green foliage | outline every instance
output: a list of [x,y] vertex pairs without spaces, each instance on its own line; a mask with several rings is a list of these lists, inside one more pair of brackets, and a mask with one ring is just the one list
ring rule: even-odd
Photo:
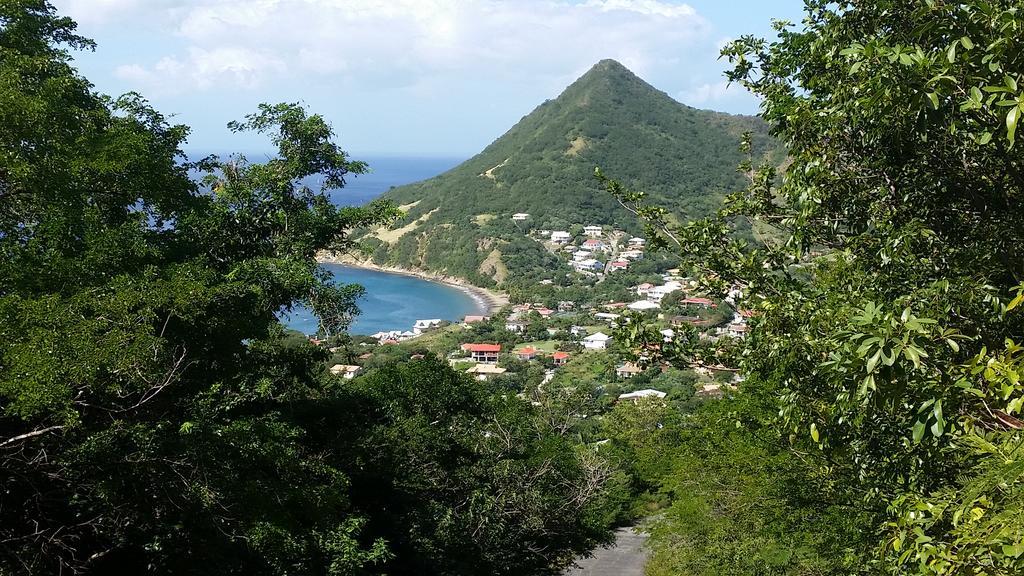
[[381,572],[405,574],[533,574],[561,564],[605,539],[609,505],[601,488],[613,470],[607,462],[580,449],[551,427],[540,425],[530,404],[458,374],[430,358],[379,370],[357,381],[333,404],[319,410],[327,443],[335,432],[329,424],[333,414],[345,413],[350,421],[344,430],[356,436],[347,450],[336,452],[350,472],[352,503],[370,518],[365,535],[386,541],[393,557],[381,567]]
[[[491,274],[479,268],[492,250],[499,249],[510,274],[504,286],[532,286],[568,267],[525,233],[538,229],[577,230],[584,224],[606,224],[637,233],[642,229],[634,217],[609,196],[602,194],[591,173],[599,164],[689,219],[713,213],[727,192],[743,184],[734,167],[742,159],[734,145],[744,131],[754,132],[758,152],[778,151],[759,119],[699,110],[682,105],[647,84],[615,61],[603,60],[566,89],[557,99],[545,102],[481,152],[450,171],[432,179],[391,190],[383,196],[401,205],[419,202],[396,227],[430,214],[429,218],[387,250],[387,263],[447,272],[486,285],[492,285]],[[512,213],[530,213],[528,225],[510,221]],[[482,225],[473,220],[479,214],[492,214],[497,217]],[[374,262],[384,262],[380,247],[375,247]]]
[[661,492],[671,498],[671,504],[651,522],[652,557],[647,569],[651,575],[696,574],[745,576],[751,574],[778,575],[847,574],[860,573],[858,542],[848,537],[862,530],[870,530],[869,515],[852,505],[835,502],[833,491],[806,480],[811,471],[804,460],[769,438],[761,438],[735,425],[747,408],[740,402],[729,400],[705,403],[677,432],[678,443],[665,449],[671,456],[659,484]]
[[[847,533],[865,569],[903,574],[1014,574],[1023,571],[1020,452],[1022,437],[1019,346],[1024,334],[1024,320],[1017,307],[1024,273],[1019,251],[1024,242],[1022,161],[1015,144],[1024,55],[1019,36],[1024,20],[1018,1],[811,2],[801,30],[779,22],[776,43],[745,36],[722,51],[734,66],[727,76],[763,98],[763,116],[789,150],[791,160],[780,180],[771,164],[742,163],[750,186],[730,197],[717,216],[676,226],[662,207],[652,207],[623,184],[604,180],[607,191],[637,208],[661,244],[676,246],[687,263],[704,272],[709,288],[742,290],[745,306],[762,312],[735,358],[748,377],[741,396],[759,382],[772,404],[757,418],[807,460],[805,475],[833,504],[861,501],[881,539],[868,531]],[[733,234],[737,215],[773,225],[780,241],[752,247]],[[699,362],[696,346],[671,351],[679,362]],[[633,337],[645,334],[643,328],[631,327]]]
[[[171,125],[136,94],[113,101],[94,92],[72,67],[66,49],[91,46],[43,0],[0,0],[0,504],[0,574],[228,574],[527,573],[558,565],[602,539],[608,514],[603,503],[608,464],[569,444],[542,423],[527,402],[486,391],[435,362],[384,371],[360,385],[327,374],[327,351],[284,331],[276,317],[301,301],[317,311],[323,333],[340,343],[360,288],[333,286],[314,260],[319,249],[349,247],[347,230],[381,223],[393,214],[388,204],[337,209],[325,194],[365,167],[340,151],[325,120],[294,105],[264,106],[231,129],[266,133],[278,149],[275,157],[260,165],[237,156],[187,163],[179,149],[189,130]],[[312,175],[322,176],[324,188],[312,191],[300,183]],[[202,189],[187,176],[192,168],[205,173]]]

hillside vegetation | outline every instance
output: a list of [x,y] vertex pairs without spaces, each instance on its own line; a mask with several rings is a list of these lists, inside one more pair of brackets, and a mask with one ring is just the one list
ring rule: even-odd
[[[711,214],[727,194],[744,186],[736,167],[743,159],[737,148],[743,132],[753,132],[756,154],[779,151],[761,119],[694,109],[680,103],[649,85],[616,61],[602,60],[555,99],[543,103],[482,152],[448,172],[425,181],[392,189],[383,197],[408,208],[405,218],[364,236],[362,240],[376,263],[441,271],[487,285],[501,283],[506,273],[516,279],[541,277],[559,263],[534,239],[525,237],[529,229],[569,230],[573,225],[612,224],[639,234],[641,225],[611,197],[601,191],[594,177],[595,166],[615,174],[628,186],[646,191],[652,199],[686,220]],[[529,213],[527,222],[512,222],[513,213]]]
[[[1024,17],[1019,0],[832,2],[808,0],[800,27],[778,23],[779,39],[772,41],[743,36],[722,52],[734,67],[726,75],[762,98],[762,115],[786,146],[790,160],[782,179],[770,164],[751,171],[748,189],[732,196],[717,215],[679,227],[648,210],[649,222],[715,292],[739,294],[738,304],[750,311],[751,329],[726,362],[738,369],[743,381],[718,404],[702,406],[667,443],[654,446],[663,466],[646,476],[672,504],[653,521],[651,576],[806,575],[1007,576],[1024,574],[1024,313],[1024,210],[1024,165],[1018,128],[1024,111]],[[639,355],[656,356],[682,367],[724,356],[718,343],[691,338],[674,350],[660,342],[657,330],[632,321],[620,334]],[[738,214],[754,221],[778,223],[786,251],[736,242],[728,224]],[[672,431],[667,423],[649,443]]]

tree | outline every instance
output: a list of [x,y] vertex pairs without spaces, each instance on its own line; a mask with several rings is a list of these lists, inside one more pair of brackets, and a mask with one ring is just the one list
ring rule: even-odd
[[[492,388],[455,373],[439,360],[428,358],[421,361],[385,368],[353,383],[352,395],[320,410],[325,424],[342,412],[355,421],[344,429],[357,436],[339,456],[350,462],[353,502],[370,517],[369,536],[386,540],[395,556],[381,567],[381,572],[403,574],[538,574],[552,566],[560,566],[607,538],[607,523],[617,510],[606,488],[616,471],[609,463],[563,436],[561,429],[540,420],[532,407],[496,385]],[[327,425],[325,442],[332,441],[333,428]]]
[[307,346],[283,346],[276,314],[300,300],[314,305],[331,331],[344,325],[357,289],[335,287],[316,269],[315,250],[344,242],[344,229],[379,221],[388,209],[335,209],[323,195],[295,184],[312,173],[325,175],[325,190],[343,185],[345,174],[364,170],[332,143],[329,125],[295,106],[265,107],[236,128],[270,133],[280,156],[262,165],[210,157],[194,167],[207,170],[210,193],[199,192],[179,149],[189,130],[170,124],[135,94],[114,101],[96,94],[70,66],[66,49],[92,47],[44,1],[8,0],[0,3],[0,282],[0,455],[4,504],[0,509],[0,571],[29,573],[143,571],[190,572],[201,562],[204,570],[266,572],[341,573],[384,559],[383,543],[359,539],[363,519],[350,512],[343,473],[320,462],[300,440],[303,428],[288,415],[288,406],[324,394],[329,381],[321,376],[322,353]]
[[[464,566],[482,566],[491,574],[558,564],[602,538],[601,488],[606,468],[539,428],[527,402],[468,391],[473,384],[435,363],[379,376],[404,403],[397,407],[378,390],[345,385],[326,371],[327,350],[284,332],[276,317],[299,302],[311,306],[321,320],[320,333],[335,339],[353,315],[359,287],[337,286],[315,263],[319,250],[346,248],[350,229],[386,222],[396,212],[387,204],[341,209],[328,202],[327,193],[366,168],[340,150],[325,119],[293,104],[265,105],[230,128],[267,134],[278,152],[262,165],[237,156],[189,162],[179,150],[189,129],[171,125],[137,94],[114,100],[97,94],[71,66],[67,49],[92,47],[45,0],[0,0],[0,379],[0,574],[358,574],[426,564],[461,573]],[[398,479],[415,447],[430,469]],[[372,481],[402,500],[381,505],[364,483]],[[518,435],[507,456],[489,434],[505,430]],[[432,404],[417,404],[418,381],[437,394]],[[454,489],[428,491],[428,483],[452,478]],[[433,430],[431,422],[439,418],[468,428]],[[324,186],[313,191],[300,183],[318,175]],[[205,173],[202,189],[188,177],[192,168]],[[476,534],[488,539],[453,553]]]
[[[863,502],[885,539],[863,544],[883,551],[879,560],[862,561],[893,572],[1011,574],[1024,570],[1024,520],[1019,507],[1024,481],[1017,459],[1024,424],[1018,419],[1024,394],[1018,379],[1024,320],[1019,311],[1023,278],[1024,212],[1019,208],[1024,182],[1016,128],[1024,107],[1024,51],[1019,38],[1024,19],[1017,1],[830,2],[809,0],[802,30],[778,22],[776,43],[744,36],[722,51],[734,66],[727,76],[763,98],[762,115],[789,148],[790,160],[778,179],[774,165],[749,161],[742,166],[751,186],[732,196],[717,216],[680,226],[670,224],[663,209],[647,205],[643,195],[606,180],[606,188],[645,219],[658,244],[676,246],[686,261],[704,272],[710,287],[742,289],[746,306],[761,311],[740,357],[749,382],[762,382],[777,408],[763,415],[783,441],[818,460],[812,476]],[[750,246],[733,235],[739,217],[774,226],[783,241]]]

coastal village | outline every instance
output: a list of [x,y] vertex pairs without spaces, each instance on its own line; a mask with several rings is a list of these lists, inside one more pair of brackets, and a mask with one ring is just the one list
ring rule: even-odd
[[[633,273],[648,256],[646,240],[613,227],[587,223],[573,226],[571,230],[527,230],[523,232],[563,260],[570,288],[557,287],[554,277],[537,281],[538,292],[547,296],[521,295],[516,303],[490,290],[463,287],[480,303],[481,313],[450,321],[439,318],[421,318],[406,329],[383,331],[367,336],[352,336],[343,344],[331,346],[330,372],[348,380],[386,362],[435,356],[478,381],[505,386],[538,402],[547,389],[587,386],[597,402],[610,403],[648,398],[685,402],[719,396],[739,379],[735,371],[719,364],[694,366],[682,370],[663,360],[636,359],[636,350],[627,350],[614,336],[617,329],[636,319],[657,330],[659,340],[667,347],[688,338],[727,346],[731,340],[745,338],[753,312],[737,307],[737,291],[718,300],[699,290],[698,283],[677,268]],[[622,298],[600,301],[602,283],[632,279]],[[528,213],[517,213],[510,216],[514,222],[529,222]],[[660,253],[663,267],[669,261]]]

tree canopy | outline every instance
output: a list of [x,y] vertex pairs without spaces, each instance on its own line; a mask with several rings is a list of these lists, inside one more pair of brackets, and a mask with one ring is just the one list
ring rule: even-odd
[[[718,215],[680,226],[666,219],[665,211],[622,184],[606,180],[606,188],[628,203],[656,229],[662,245],[672,246],[716,288],[742,291],[742,304],[757,311],[751,334],[736,357],[747,378],[737,395],[765,398],[766,408],[744,422],[762,438],[769,429],[774,442],[809,464],[803,474],[834,504],[859,502],[875,532],[849,531],[863,572],[939,574],[1014,574],[1024,570],[1022,428],[1021,358],[1024,225],[1022,159],[1016,128],[1024,107],[1024,49],[1020,41],[1024,18],[1019,1],[830,2],[809,0],[801,28],[780,21],[776,42],[742,36],[723,51],[733,66],[728,76],[763,99],[762,115],[790,153],[784,171],[752,159],[741,168],[750,178],[748,189],[732,195]],[[783,241],[750,246],[731,234],[736,215],[773,224]],[[699,348],[678,349],[680,362],[692,362]]]
[[[527,404],[482,387],[434,361],[382,372],[364,385],[347,385],[327,372],[325,349],[286,338],[277,316],[299,302],[313,308],[326,335],[343,331],[355,310],[359,287],[334,285],[313,258],[319,250],[348,246],[348,230],[385,222],[394,212],[385,202],[362,208],[336,208],[325,194],[367,168],[340,149],[326,120],[294,104],[266,105],[229,128],[266,134],[278,153],[263,164],[238,155],[190,161],[180,151],[189,129],[169,123],[138,94],[114,99],[101,95],[71,66],[68,50],[93,47],[44,0],[0,0],[0,573],[203,574],[530,573],[556,566],[604,538],[602,465],[542,426]],[[316,174],[324,188],[311,190],[300,183]],[[206,175],[197,184],[188,177],[193,169]]]

